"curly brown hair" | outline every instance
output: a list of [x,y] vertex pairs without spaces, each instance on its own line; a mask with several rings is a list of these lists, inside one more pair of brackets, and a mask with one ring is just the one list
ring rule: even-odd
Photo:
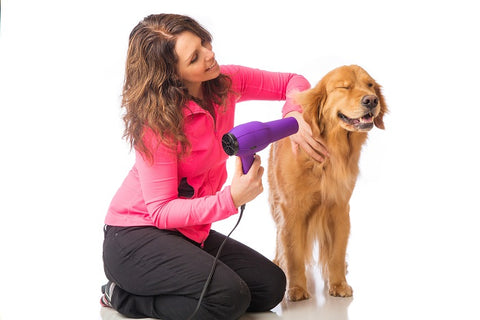
[[191,96],[179,77],[176,66],[178,58],[175,52],[175,46],[178,35],[185,31],[190,31],[206,42],[212,42],[212,35],[193,19],[187,16],[174,14],[158,14],[147,16],[134,28],[130,34],[122,99],[122,106],[126,111],[123,117],[125,124],[124,136],[132,147],[144,154],[148,160],[152,163],[154,150],[150,150],[143,140],[145,129],[150,129],[159,137],[159,141],[174,149],[180,146],[180,157],[188,152],[190,145],[184,131],[183,109],[189,100],[193,100],[214,115],[213,108],[214,104],[226,107],[226,102],[231,86],[231,79],[226,75],[222,74],[218,77],[202,84],[204,100],[201,101]]

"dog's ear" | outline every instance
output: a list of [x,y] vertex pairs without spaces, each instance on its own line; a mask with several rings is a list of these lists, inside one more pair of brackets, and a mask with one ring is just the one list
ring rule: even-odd
[[325,102],[326,98],[326,88],[324,84],[320,81],[314,88],[298,93],[295,98],[298,104],[302,106],[303,110],[303,116],[305,120],[311,127],[313,136],[319,136],[323,133],[324,129],[323,121],[321,119],[323,106]]
[[378,116],[374,118],[374,123],[377,128],[381,129],[385,129],[384,123],[383,121],[383,117],[387,112],[388,114],[388,109],[382,92],[382,88],[379,84],[375,83],[374,89],[377,97],[379,98],[380,108],[380,112]]

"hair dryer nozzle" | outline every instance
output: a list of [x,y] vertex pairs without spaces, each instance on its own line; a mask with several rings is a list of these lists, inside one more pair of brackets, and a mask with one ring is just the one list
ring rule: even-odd
[[271,143],[293,134],[297,132],[299,127],[296,119],[292,117],[282,119],[264,123],[255,121],[239,125],[235,127],[228,133],[222,137],[222,146],[227,155],[238,155],[242,160],[243,170],[246,174],[253,162],[255,153],[262,150]]
[[239,149],[238,141],[236,137],[231,133],[228,133],[222,136],[222,145],[225,152],[228,156],[236,155]]

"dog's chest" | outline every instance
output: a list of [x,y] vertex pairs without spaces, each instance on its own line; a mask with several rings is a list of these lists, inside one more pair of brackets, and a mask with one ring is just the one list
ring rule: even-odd
[[335,160],[335,158],[331,158],[322,165],[315,166],[305,177],[309,185],[314,186],[315,192],[314,191],[315,198],[322,202],[332,202],[336,203],[341,202],[348,202],[350,198],[354,188],[358,174],[358,164],[349,164]]

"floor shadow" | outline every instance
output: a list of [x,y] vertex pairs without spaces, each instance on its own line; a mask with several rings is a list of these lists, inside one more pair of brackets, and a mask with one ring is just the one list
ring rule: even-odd
[[325,319],[348,320],[348,308],[353,300],[352,296],[348,298],[333,297],[329,295],[327,286],[322,279],[321,272],[318,267],[309,267],[307,270],[307,282],[308,289],[311,295],[311,299],[295,302],[285,300],[273,310],[276,316],[269,315],[260,317],[244,318],[247,319]]

